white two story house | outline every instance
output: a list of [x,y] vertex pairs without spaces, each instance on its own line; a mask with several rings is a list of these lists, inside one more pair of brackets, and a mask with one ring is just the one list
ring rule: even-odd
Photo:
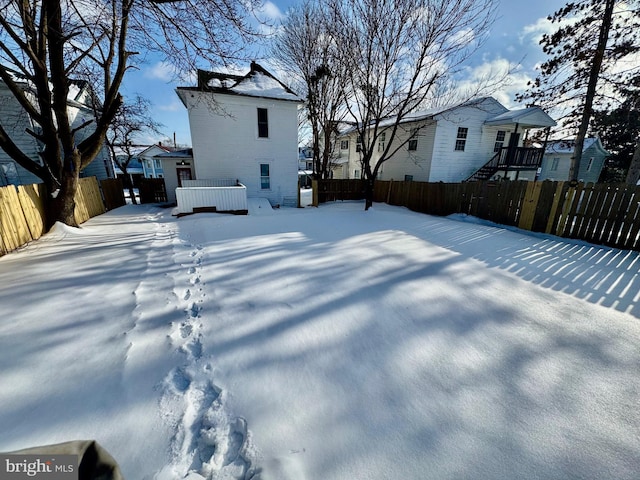
[[[457,105],[415,112],[403,119],[393,142],[398,145],[404,144],[379,170],[379,180],[410,180],[430,182],[459,182],[469,180],[494,178],[533,179],[542,161],[543,149],[525,148],[523,144],[528,130],[555,126],[556,122],[538,107],[509,110],[492,97],[484,97]],[[334,163],[334,178],[360,178],[362,171],[360,160],[360,142],[355,129],[347,129],[338,140],[339,157]],[[381,126],[388,129],[380,134],[372,165],[379,159],[378,152],[383,151],[395,118],[382,121]]]
[[[297,112],[302,99],[257,63],[253,62],[247,75],[236,75],[214,72],[198,71],[198,83],[196,87],[177,87],[177,93],[188,111],[192,143],[193,167],[196,180],[234,179],[246,187],[246,196],[267,198],[272,205],[297,205],[298,165],[298,129]],[[165,171],[165,178],[173,173]]]

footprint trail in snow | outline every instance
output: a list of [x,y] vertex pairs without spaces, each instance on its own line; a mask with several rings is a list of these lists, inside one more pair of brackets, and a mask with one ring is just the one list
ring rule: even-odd
[[190,480],[237,479],[248,480],[258,478],[253,464],[256,456],[247,427],[245,419],[231,415],[226,408],[226,392],[213,382],[214,371],[211,358],[203,354],[202,322],[211,320],[203,308],[204,290],[200,275],[203,252],[200,246],[190,246],[191,250],[181,269],[185,275],[181,275],[176,279],[175,292],[179,304],[183,309],[183,321],[172,323],[172,331],[168,339],[182,361],[165,377],[160,408],[162,414],[174,433],[170,448],[170,462],[157,476],[158,480],[185,478]]

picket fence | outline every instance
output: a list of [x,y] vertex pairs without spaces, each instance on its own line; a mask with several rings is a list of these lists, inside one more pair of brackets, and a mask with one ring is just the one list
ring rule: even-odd
[[[512,226],[531,231],[545,233],[623,249],[640,250],[640,187],[623,184],[592,184],[547,181],[541,182],[513,181],[489,182],[435,183],[404,181],[376,181],[374,185],[374,201],[403,206],[418,212],[442,216],[458,213],[463,213],[500,224]],[[321,180],[314,184],[316,202],[361,199],[365,197],[362,180]]]

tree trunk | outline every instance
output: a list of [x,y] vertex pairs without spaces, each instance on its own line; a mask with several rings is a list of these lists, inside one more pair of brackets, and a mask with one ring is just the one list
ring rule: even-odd
[[122,170],[127,183],[127,186],[132,204],[136,205],[137,203],[136,196],[135,196],[133,179],[131,175],[127,173],[126,168],[126,166],[123,170],[121,166],[121,170]]
[[584,140],[586,136],[593,110],[593,103],[606,47],[612,22],[613,9],[615,0],[606,0],[606,5],[601,24],[598,42],[591,67],[583,111],[576,139],[574,154],[571,160],[569,175],[569,180],[574,181],[578,180],[579,170],[583,150]]
[[368,178],[364,180],[365,186],[365,211],[366,211],[373,206],[373,202],[374,186],[375,178]]
[[75,196],[78,189],[80,165],[81,158],[79,153],[76,149],[70,162],[72,169],[64,171],[61,180],[61,185],[56,195],[49,204],[49,208],[47,214],[47,229],[50,229],[56,222],[60,222],[70,226],[79,227],[75,217]]
[[637,185],[637,183],[640,178],[640,139],[636,142],[636,147],[628,170],[625,182],[629,185]]

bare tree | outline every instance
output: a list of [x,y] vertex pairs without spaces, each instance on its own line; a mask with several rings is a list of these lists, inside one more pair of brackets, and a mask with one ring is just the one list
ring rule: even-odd
[[325,3],[307,0],[300,6],[290,10],[274,40],[272,54],[281,66],[296,77],[297,82],[306,94],[305,108],[312,135],[313,167],[315,178],[329,178],[335,146],[338,126],[345,117],[345,95],[348,65],[340,60],[338,46],[333,34],[334,28],[331,19],[331,11]]
[[[394,142],[404,120],[414,111],[427,103],[435,103],[435,95],[442,84],[455,77],[465,61],[478,47],[485,38],[497,6],[494,0],[329,0],[341,61],[348,65],[347,108],[359,136],[361,160],[366,196],[366,210],[372,205],[374,183],[380,169],[410,139]],[[374,151],[379,153],[378,162],[373,163]]]
[[110,124],[106,136],[106,142],[114,162],[123,173],[125,185],[128,189],[133,203],[137,203],[132,180],[127,170],[138,149],[136,141],[142,133],[160,133],[161,124],[153,119],[148,112],[151,102],[137,94],[132,102],[122,104]]
[[[43,180],[51,194],[47,202],[47,222],[49,226],[58,221],[75,226],[74,199],[80,173],[95,157],[103,146],[108,128],[123,102],[119,91],[126,72],[140,61],[137,51],[156,51],[164,54],[167,62],[179,72],[190,73],[201,58],[215,65],[238,58],[243,40],[253,33],[245,19],[247,11],[256,6],[258,0],[0,0],[0,77],[39,129],[31,134],[44,144],[40,160],[26,155],[0,124],[0,147],[20,165]],[[94,121],[75,124],[68,111],[69,90],[72,80],[86,80],[93,88]]]

